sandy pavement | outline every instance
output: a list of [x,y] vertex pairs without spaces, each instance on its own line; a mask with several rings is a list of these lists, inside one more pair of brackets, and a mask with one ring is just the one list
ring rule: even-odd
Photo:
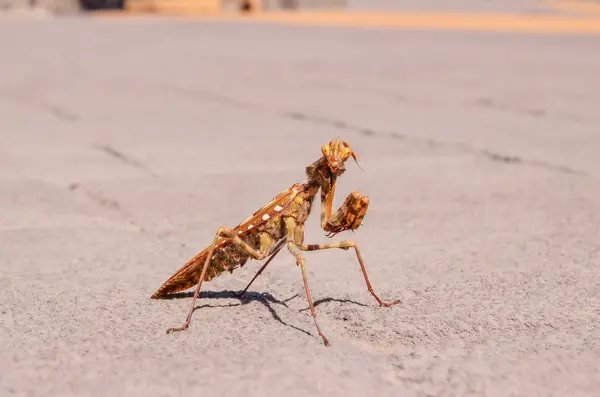
[[[595,396],[600,388],[600,256],[598,227],[600,223],[600,37],[311,28],[179,20],[70,18],[63,20],[5,20],[0,26],[0,335],[0,394],[26,396],[154,396],[169,395],[224,396]],[[183,323],[191,299],[151,300],[150,295],[185,261],[208,244],[219,226],[235,226],[277,193],[303,178],[304,167],[320,156],[320,145],[340,135],[358,152],[364,172],[351,163],[340,182],[336,206],[355,188],[372,198],[364,228],[348,236],[359,241],[375,290],[385,299],[403,298],[403,304],[389,309],[379,307],[367,291],[352,252],[335,251],[308,253],[309,279],[320,323],[333,346],[326,348],[317,337],[304,294],[300,270],[289,254],[283,251],[243,300],[234,297],[261,265],[255,262],[206,284],[190,330],[166,336],[165,329]],[[318,207],[311,215],[305,238],[309,244],[328,241],[318,227]]]

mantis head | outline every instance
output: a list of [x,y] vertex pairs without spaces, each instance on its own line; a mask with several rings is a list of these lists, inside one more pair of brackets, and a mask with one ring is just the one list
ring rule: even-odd
[[346,141],[336,140],[323,145],[321,149],[323,155],[327,162],[328,168],[332,175],[339,176],[345,172],[345,161],[351,156],[358,165],[357,158],[351,147],[350,147]]

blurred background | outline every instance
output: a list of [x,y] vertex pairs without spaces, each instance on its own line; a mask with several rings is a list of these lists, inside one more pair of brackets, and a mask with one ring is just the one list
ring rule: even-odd
[[581,12],[597,14],[599,6],[597,0],[526,0],[522,1],[512,0],[505,1],[479,0],[424,1],[412,0],[255,0],[1,0],[0,8],[5,10],[14,9],[24,10],[34,8],[47,10],[57,14],[67,14],[83,10],[89,11],[100,10],[139,10],[141,6],[151,5],[158,8],[169,6],[199,11],[207,13],[240,11],[247,12],[286,10],[314,10],[381,11],[389,12],[400,11],[425,11],[508,12],[542,13],[567,12]]
[[[323,0],[0,0],[0,379],[0,395],[89,396],[123,395],[298,396],[597,396],[600,389],[600,157],[600,4],[594,1],[530,0]],[[362,228],[333,238],[357,240],[375,290],[384,300],[403,299],[402,305],[380,308],[369,294],[352,251],[307,252],[308,277],[320,324],[332,345],[325,349],[315,332],[298,267],[284,249],[243,298],[235,297],[262,264],[253,261],[204,285],[192,325],[185,333],[165,335],[165,329],[182,324],[191,299],[151,300],[150,295],[185,262],[209,244],[219,226],[234,227],[284,189],[305,179],[305,167],[321,156],[320,146],[338,137],[350,143],[364,172],[350,161],[338,184],[334,210],[353,189],[369,196],[371,203]],[[306,244],[330,242],[320,228],[317,202],[306,227]]]

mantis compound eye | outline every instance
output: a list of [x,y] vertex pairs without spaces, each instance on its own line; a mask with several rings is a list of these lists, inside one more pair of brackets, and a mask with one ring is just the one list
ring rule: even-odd
[[354,159],[358,166],[362,169],[357,161],[357,156],[347,142],[340,140],[336,140],[323,145],[321,149],[323,155],[327,160],[329,168],[334,175],[341,175],[345,170],[344,162],[350,157]]

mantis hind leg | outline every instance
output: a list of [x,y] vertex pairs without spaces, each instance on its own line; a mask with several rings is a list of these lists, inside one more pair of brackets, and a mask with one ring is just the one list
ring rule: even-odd
[[240,247],[252,258],[258,260],[262,260],[267,256],[272,244],[272,239],[268,236],[261,235],[261,242],[260,251],[258,251],[249,245],[230,229],[223,226],[218,229],[204,264],[202,270],[192,301],[190,310],[183,326],[176,328],[169,328],[166,332],[168,333],[182,331],[188,328],[195,308],[195,304],[200,292],[201,286],[204,280],[211,260],[214,254],[215,248],[219,238],[223,237],[231,239],[232,243]]

